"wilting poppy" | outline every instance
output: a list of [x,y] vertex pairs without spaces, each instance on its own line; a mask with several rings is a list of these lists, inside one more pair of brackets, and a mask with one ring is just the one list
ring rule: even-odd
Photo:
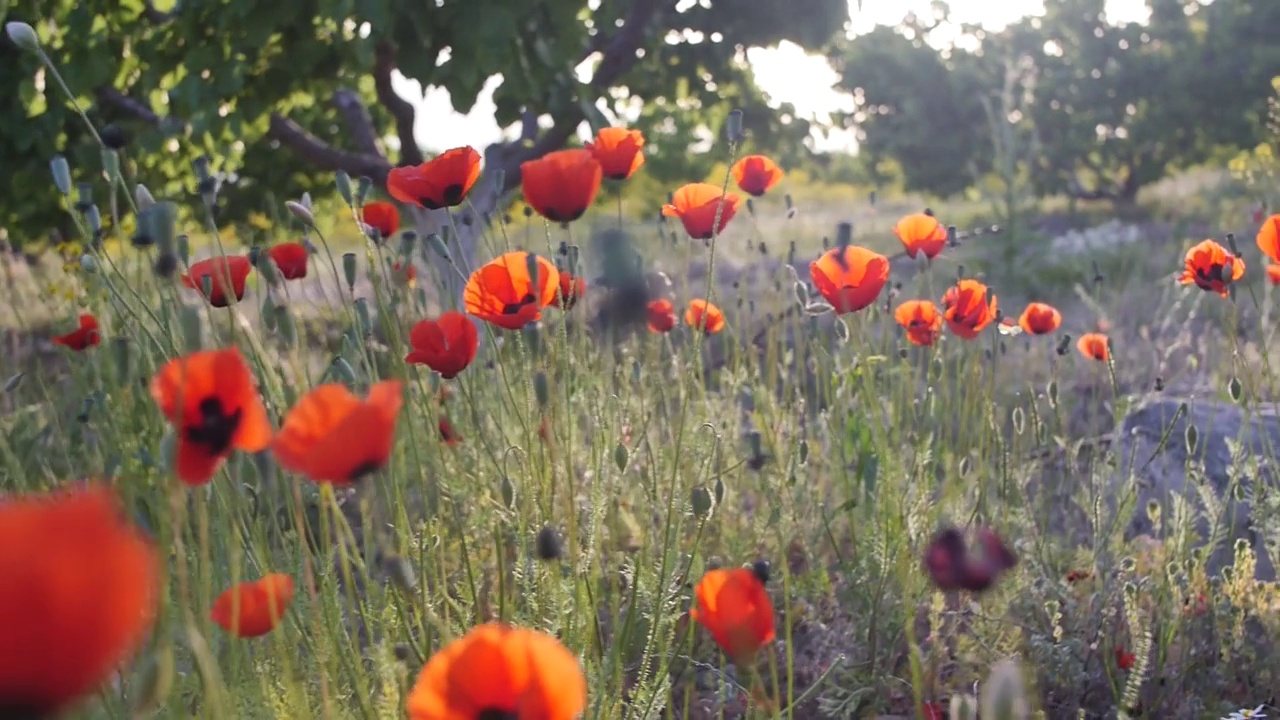
[[1019,318],[1018,323],[1022,330],[1033,335],[1042,335],[1052,333],[1060,327],[1062,320],[1061,314],[1057,309],[1050,305],[1038,302],[1031,302],[1025,309]]
[[781,168],[771,159],[763,155],[748,155],[737,161],[731,168],[731,173],[739,189],[748,194],[759,198],[783,179],[784,174]]
[[658,334],[669,332],[676,326],[676,316],[672,303],[666,299],[657,299],[648,303],[647,312],[647,325],[650,332]]
[[451,310],[443,313],[437,319],[420,321],[411,328],[409,338],[411,350],[404,360],[412,364],[425,364],[446,379],[453,379],[474,360],[478,349],[478,332],[475,324],[461,312]]
[[593,203],[602,181],[602,166],[590,150],[584,148],[562,150],[549,153],[541,158],[524,162],[521,166],[521,179],[522,191],[526,204],[543,217],[552,222],[567,223],[579,219]]
[[211,618],[226,631],[237,637],[245,638],[262,636],[274,629],[282,618],[294,595],[294,581],[288,574],[274,573],[255,581],[246,581],[226,590],[216,599],[211,611]]
[[1109,353],[1109,341],[1106,335],[1099,333],[1086,333],[1079,338],[1076,345],[1079,352],[1085,357],[1102,362],[1108,361]]
[[457,206],[461,204],[480,176],[481,155],[470,146],[451,149],[428,161],[416,166],[398,167],[390,170],[387,177],[387,191],[397,200],[432,210]]
[[365,204],[362,209],[363,222],[378,231],[380,238],[390,238],[396,233],[400,225],[400,214],[398,208],[393,203],[382,201],[373,201]]
[[1136,662],[1136,654],[1130,652],[1122,646],[1115,648],[1114,652],[1116,664],[1119,669],[1125,671],[1131,670]]
[[273,454],[282,468],[303,475],[317,483],[351,483],[386,465],[393,450],[397,418],[403,404],[402,383],[396,379],[375,383],[369,390],[367,398],[361,399],[341,384],[334,383],[318,386],[300,399],[286,415],[282,426],[272,445]]
[[497,326],[508,329],[518,329],[541,319],[541,310],[554,302],[559,286],[559,269],[548,259],[523,251],[510,251],[496,258],[475,271],[470,277],[464,289],[464,306],[468,313]]
[[936,217],[927,213],[918,213],[902,217],[892,229],[903,245],[908,257],[915,258],[921,253],[927,258],[931,259],[937,256],[945,247],[948,240],[947,230]]
[[750,568],[711,569],[699,581],[695,589],[696,607],[690,609],[690,616],[696,621],[706,627],[725,654],[736,663],[749,662],[758,650],[775,639],[775,627],[772,604],[764,584]]
[[724,329],[726,323],[724,314],[716,305],[704,299],[695,299],[690,301],[684,316],[685,323],[696,330],[701,330],[708,335],[717,333]]
[[448,419],[442,416],[438,422],[438,431],[441,439],[447,446],[452,447],[456,446],[462,442],[462,438]]
[[223,460],[236,449],[255,453],[266,448],[271,441],[271,429],[266,412],[249,369],[238,348],[197,352],[170,361],[157,372],[150,384],[151,395],[175,430],[177,477],[184,483],[195,486],[210,481]]
[[[739,196],[731,192],[723,192],[721,187],[706,183],[690,183],[676,190],[672,197],[672,202],[663,206],[662,211],[663,216],[680,218],[685,230],[692,238],[706,240],[721,232],[734,216],[741,201]],[[718,213],[720,223],[716,223]]]
[[603,176],[613,180],[625,180],[635,173],[645,162],[643,151],[645,140],[643,134],[637,130],[610,127],[600,129],[593,142],[587,143],[586,147],[601,165]]
[[1214,292],[1224,297],[1228,296],[1228,286],[1243,277],[1246,267],[1243,259],[1233,255],[1227,248],[1208,238],[1187,251],[1184,262],[1184,270],[1178,281],[1184,285],[1194,284],[1203,290]]
[[392,271],[392,279],[399,285],[406,287],[412,287],[415,285],[417,276],[417,268],[412,262],[407,260],[403,262],[397,261],[393,264]]
[[98,345],[100,341],[99,326],[95,317],[88,313],[83,313],[79,316],[77,329],[65,334],[52,338],[52,342],[57,345],[61,345],[75,351],[84,351],[89,347]]
[[1272,262],[1280,263],[1280,214],[1273,214],[1263,221],[1256,237],[1256,241],[1259,248],[1266,257],[1270,258]]
[[863,309],[873,304],[887,282],[890,268],[887,258],[864,247],[850,245],[831,249],[810,264],[810,275],[816,289],[833,307],[836,314],[845,314]]
[[11,718],[52,718],[106,682],[143,642],[154,619],[159,599],[160,556],[143,533],[129,524],[113,490],[102,484],[59,489],[47,494],[13,495],[0,502],[0,616],[6,620],[0,627],[0,716]]
[[222,308],[230,305],[230,296],[234,296],[237,301],[243,298],[247,278],[253,268],[250,260],[244,256],[220,256],[199,261],[191,265],[188,273],[181,278],[185,286],[205,293],[205,284],[210,285],[207,299],[212,306]]
[[572,309],[586,292],[586,282],[583,277],[574,275],[566,270],[560,270],[559,274],[558,291],[554,302],[565,311]]
[[429,659],[420,673],[407,699],[407,711],[410,720],[446,720],[516,718],[532,720],[572,720],[583,712],[586,702],[586,679],[576,656],[552,636],[533,630],[495,623],[476,626],[463,636],[447,645]]
[[932,302],[925,300],[908,300],[897,307],[894,316],[897,323],[906,330],[907,339],[913,344],[920,346],[930,346],[937,340],[940,335],[943,324],[943,317]]
[[942,299],[942,304],[945,309],[944,317],[950,330],[959,337],[966,339],[972,339],[978,336],[982,330],[996,319],[998,306],[997,297],[989,292],[988,286],[978,281],[969,279],[962,279],[948,289]]
[[1270,283],[1274,285],[1280,285],[1280,264],[1274,263],[1269,263],[1266,268],[1266,276]]
[[963,589],[973,592],[980,592],[989,588],[1003,572],[1016,566],[1017,559],[995,532],[989,528],[983,527],[977,531],[977,554],[967,547],[963,533],[955,528],[946,528],[936,533],[925,552],[924,559],[925,570],[938,588],[944,591]]
[[279,270],[282,277],[287,280],[306,278],[309,253],[305,245],[299,242],[290,242],[276,245],[267,250],[268,256],[272,259]]

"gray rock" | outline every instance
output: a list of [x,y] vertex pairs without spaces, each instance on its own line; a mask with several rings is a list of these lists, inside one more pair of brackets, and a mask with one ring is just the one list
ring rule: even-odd
[[[1202,546],[1208,539],[1212,515],[1207,506],[1217,504],[1222,541],[1216,544],[1209,557],[1207,568],[1211,576],[1232,563],[1235,540],[1241,537],[1250,542],[1257,556],[1256,577],[1261,580],[1275,580],[1276,571],[1262,538],[1248,498],[1262,497],[1277,487],[1277,468],[1273,461],[1280,449],[1280,415],[1273,406],[1246,411],[1236,405],[1211,401],[1160,398],[1147,403],[1124,419],[1117,435],[1119,490],[1136,490],[1136,504],[1126,532],[1127,539],[1141,534],[1164,535],[1173,516],[1172,499],[1180,496],[1197,518],[1195,525]],[[1161,529],[1154,528],[1147,508],[1153,501],[1160,506]],[[1195,427],[1196,444],[1189,452],[1188,427]],[[1231,444],[1237,444],[1237,457],[1232,457]]]

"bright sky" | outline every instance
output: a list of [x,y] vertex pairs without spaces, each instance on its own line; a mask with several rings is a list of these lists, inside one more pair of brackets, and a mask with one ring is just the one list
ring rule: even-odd
[[[826,120],[832,111],[851,109],[852,98],[831,88],[838,78],[823,58],[806,54],[798,45],[784,43],[775,49],[752,49],[747,56],[755,69],[757,82],[773,102],[792,102],[801,116]],[[495,78],[489,82],[472,111],[465,115],[454,112],[448,91],[431,87],[418,105],[417,128],[418,140],[428,149],[438,151],[462,145],[470,145],[480,148],[500,138],[503,133],[493,119],[492,91],[501,81]],[[989,28],[1000,28],[1024,16],[1043,13],[1043,0],[949,0],[953,19],[959,22],[980,24]],[[929,12],[930,0],[863,0],[861,12],[857,10],[857,0],[850,0],[853,33],[865,33],[878,24],[897,25],[910,10],[926,16]],[[1108,19],[1112,21],[1143,21],[1147,14],[1145,0],[1106,0]],[[834,131],[827,136],[815,138],[816,147],[825,150],[850,150],[856,145],[850,132]],[[422,97],[420,84],[397,77],[396,89],[407,98]]]

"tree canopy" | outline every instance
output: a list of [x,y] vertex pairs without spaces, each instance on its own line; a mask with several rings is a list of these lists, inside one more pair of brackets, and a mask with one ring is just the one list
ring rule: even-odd
[[[501,177],[503,191],[519,183],[519,163],[565,145],[585,121],[595,127],[639,112],[635,123],[649,138],[650,172],[676,177],[699,171],[689,151],[701,140],[695,128],[717,133],[732,107],[743,109],[746,128],[764,148],[784,156],[801,154],[810,127],[789,108],[769,109],[745,61],[745,49],[789,40],[811,49],[821,48],[847,23],[846,0],[795,0],[786,4],[728,0],[433,0],[301,0],[285,3],[230,0],[15,0],[5,19],[29,22],[93,122],[127,134],[126,170],[168,198],[195,193],[190,163],[207,155],[223,183],[219,206],[222,219],[233,223],[275,199],[330,191],[335,169],[380,180],[393,165],[422,162],[414,104],[392,89],[393,73],[448,90],[456,110],[468,112],[491,76],[503,76],[494,97],[498,125],[520,127],[519,137],[484,149],[490,183]],[[14,188],[0,205],[0,222],[18,242],[66,222],[47,170],[51,155],[62,152],[80,172],[100,168],[99,147],[36,58],[0,40],[0,86],[14,101],[0,108],[0,160]],[[590,67],[584,82],[574,70]]]

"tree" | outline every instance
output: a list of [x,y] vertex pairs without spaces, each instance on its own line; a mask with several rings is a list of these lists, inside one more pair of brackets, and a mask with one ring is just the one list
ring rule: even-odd
[[[221,221],[235,222],[264,207],[270,195],[278,199],[329,192],[336,169],[380,183],[391,166],[422,162],[414,106],[392,88],[393,73],[449,91],[456,110],[468,111],[491,76],[503,76],[494,98],[498,124],[519,129],[514,139],[484,148],[486,172],[471,198],[480,214],[494,210],[518,184],[520,163],[564,146],[585,122],[597,127],[641,104],[640,127],[650,132],[655,169],[672,171],[697,138],[660,132],[661,127],[700,125],[717,134],[731,104],[744,106],[747,130],[766,143],[795,152],[808,127],[767,110],[745,64],[745,48],[791,40],[811,49],[823,44],[848,20],[845,0],[798,0],[788,5],[731,0],[536,0],[522,3],[505,0],[299,0],[283,4],[246,0],[174,0],[167,6],[147,0],[18,0],[6,19],[30,22],[94,122],[115,124],[134,138],[126,152],[127,168],[160,195],[176,197],[194,192],[189,163],[206,154],[223,182],[218,208]],[[65,222],[47,173],[50,155],[65,153],[83,177],[100,165],[97,145],[37,60],[0,41],[0,87],[24,101],[0,109],[6,132],[0,140],[0,162],[18,190],[0,209],[0,224],[19,240]],[[423,225],[440,222],[429,213],[422,213]],[[590,68],[583,82],[574,71]]]

